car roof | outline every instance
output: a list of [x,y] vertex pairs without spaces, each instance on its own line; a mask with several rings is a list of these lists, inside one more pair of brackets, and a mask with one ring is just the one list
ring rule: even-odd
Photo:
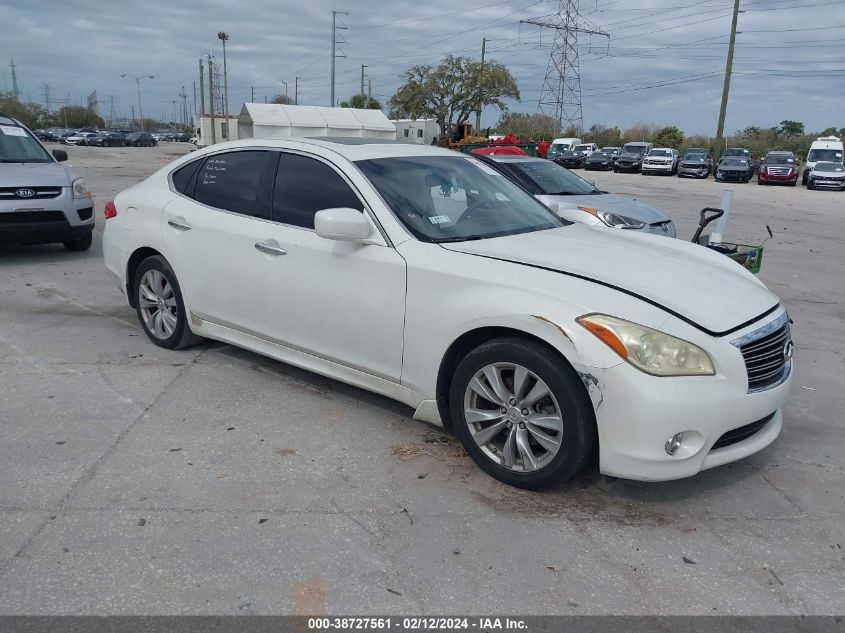
[[12,118],[4,114],[0,113],[0,124],[7,125],[16,126],[20,126],[19,122]]
[[469,159],[468,154],[461,154],[451,150],[435,146],[410,143],[388,139],[349,137],[280,137],[278,138],[250,138],[214,144],[204,148],[203,153],[216,152],[226,149],[253,147],[284,148],[301,149],[308,146],[317,147],[333,151],[351,161],[396,157],[443,156],[462,156]]
[[790,151],[771,151],[766,154],[768,155],[788,155],[786,156],[794,155],[794,153]]

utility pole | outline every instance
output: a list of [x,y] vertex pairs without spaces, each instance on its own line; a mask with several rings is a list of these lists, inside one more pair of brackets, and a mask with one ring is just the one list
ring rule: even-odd
[[11,69],[12,89],[13,94],[16,101],[20,101],[20,93],[17,79],[16,70],[16,65],[13,58],[12,58],[9,65]]
[[[480,75],[481,75],[479,79],[483,81],[484,66],[486,46],[487,39],[483,37],[482,42],[480,64]],[[480,99],[476,112],[475,125],[476,135],[478,135],[477,132],[480,128],[481,124],[481,116],[482,104]]]
[[109,95],[109,106],[108,125],[111,129],[114,125],[114,121],[116,117],[115,99],[115,95]]
[[222,31],[218,32],[218,38],[222,41],[223,49],[223,63],[224,89],[223,112],[224,115],[227,119],[226,125],[228,126],[228,91],[227,68],[226,43],[229,38],[228,34]]
[[361,67],[361,74],[360,93],[363,99],[364,95],[365,97],[364,86],[364,77],[365,69],[367,66],[362,64]]
[[213,73],[213,64],[210,52],[207,59],[208,67],[209,97],[209,111],[211,127],[211,144],[215,144],[216,142],[215,115]]
[[335,32],[339,29],[342,30],[348,28],[344,25],[337,26],[337,15],[348,15],[348,12],[340,12],[332,10],[332,31],[331,54],[331,80],[330,107],[335,107],[335,61],[337,57],[346,57],[345,54],[337,55],[336,48],[336,44],[345,44],[346,42],[342,35],[340,41],[337,40],[338,34]]
[[367,98],[366,107],[368,110],[371,106],[372,100],[372,81],[370,78],[368,81],[368,94]]
[[555,33],[552,49],[538,103],[538,111],[554,117],[560,130],[571,127],[580,132],[583,127],[583,117],[579,61],[578,38],[579,34],[608,38],[609,45],[610,35],[579,14],[579,0],[558,0],[558,12],[544,17],[523,20],[519,22],[554,29]]
[[144,129],[144,120],[143,116],[141,96],[140,81],[146,78],[152,79],[155,77],[151,75],[141,75],[137,76],[128,74],[120,74],[121,78],[129,77],[135,79],[137,88],[139,109],[139,117],[141,122],[141,126],[142,132]]
[[250,102],[253,103],[254,103],[255,100],[254,99],[255,94],[254,93],[254,86],[251,86],[251,97]]
[[284,89],[285,99],[286,104],[289,103],[288,89],[288,85],[286,81],[285,81],[280,82],[284,85]]
[[50,83],[43,83],[42,86],[42,90],[44,94],[45,106],[48,113],[52,112],[51,111],[50,86],[51,88]]
[[197,87],[195,79],[193,82],[193,100],[191,112],[191,117],[188,117],[189,122],[197,112]]
[[295,93],[294,104],[298,106],[298,88],[299,76],[295,77]]
[[[717,146],[721,145],[721,140],[724,134],[724,128],[729,92],[731,76],[738,17],[740,0],[734,0],[734,5],[730,37],[729,42],[721,103],[716,138],[717,136]],[[721,148],[716,155],[717,159],[721,152]]]
[[201,116],[205,114],[205,101],[204,78],[204,70],[203,61],[201,57],[199,60],[199,98],[198,105],[199,103],[199,108],[198,112]]

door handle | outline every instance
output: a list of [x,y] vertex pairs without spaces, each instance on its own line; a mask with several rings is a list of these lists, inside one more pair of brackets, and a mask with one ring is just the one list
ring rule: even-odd
[[265,242],[259,242],[254,244],[255,249],[266,254],[277,256],[286,255],[287,251],[280,247],[275,245],[269,244]]
[[182,217],[168,220],[168,225],[176,229],[186,231],[192,228]]

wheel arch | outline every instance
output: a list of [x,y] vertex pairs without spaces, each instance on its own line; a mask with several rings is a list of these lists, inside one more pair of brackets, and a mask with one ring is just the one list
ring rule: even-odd
[[[540,336],[513,327],[492,325],[480,327],[464,332],[449,345],[441,360],[436,381],[436,395],[437,407],[444,427],[450,427],[452,423],[449,407],[449,393],[452,375],[460,362],[471,351],[481,345],[497,338],[518,338],[533,342],[542,346],[558,357],[564,363],[574,371],[579,373],[573,365],[571,360],[558,348]],[[587,385],[583,385],[585,392],[589,396]]]
[[149,257],[154,256],[159,256],[164,257],[161,252],[151,247],[145,246],[135,250],[130,257],[127,263],[126,278],[126,294],[130,306],[134,308],[136,307],[134,287],[135,274],[140,263]]

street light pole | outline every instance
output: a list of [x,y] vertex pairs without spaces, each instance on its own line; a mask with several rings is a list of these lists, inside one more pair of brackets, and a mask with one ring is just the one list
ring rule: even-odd
[[218,38],[222,41],[223,49],[224,80],[224,92],[223,115],[228,119],[228,91],[227,68],[226,43],[229,38],[228,34],[222,31],[218,32]]
[[128,74],[120,74],[121,78],[124,78],[128,77],[133,78],[136,82],[138,97],[139,113],[139,117],[141,122],[141,126],[142,132],[144,129],[144,118],[143,116],[142,105],[140,83],[141,79],[150,78],[148,79],[152,79],[155,77],[151,75],[139,75],[139,76]]
[[285,81],[280,82],[284,85],[285,89],[285,103],[287,104],[289,103],[288,88],[288,83]]

